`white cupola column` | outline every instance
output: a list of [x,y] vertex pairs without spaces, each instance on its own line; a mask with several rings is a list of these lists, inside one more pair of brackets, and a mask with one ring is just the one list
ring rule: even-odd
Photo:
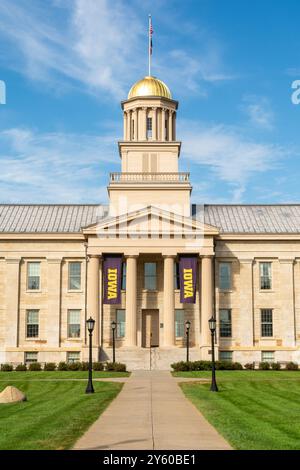
[[166,113],[166,109],[164,108],[162,108],[161,117],[162,117],[161,124],[161,140],[164,141],[166,140],[166,131],[165,127]]
[[168,115],[168,140],[171,141],[173,140],[173,111],[171,110],[169,110]]
[[123,136],[125,142],[127,138],[127,113],[128,112],[124,111],[123,118]]
[[130,141],[131,139],[131,111],[127,111],[127,138],[126,140]]
[[157,139],[157,108],[153,107],[152,110],[152,140],[156,141]]
[[133,140],[136,141],[138,140],[138,133],[137,135],[138,129],[138,124],[137,126],[138,120],[137,122],[138,116],[137,110],[136,108],[133,112]]

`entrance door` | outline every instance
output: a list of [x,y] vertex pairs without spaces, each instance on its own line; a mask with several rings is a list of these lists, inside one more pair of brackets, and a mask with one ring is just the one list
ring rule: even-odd
[[155,347],[159,346],[159,310],[148,309],[142,311],[142,347]]

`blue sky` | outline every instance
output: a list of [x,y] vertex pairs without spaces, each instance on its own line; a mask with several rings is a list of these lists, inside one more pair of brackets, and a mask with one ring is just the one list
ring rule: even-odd
[[183,142],[180,166],[182,171],[191,171],[193,187],[193,203],[262,203],[299,202],[300,108],[291,102],[293,80],[300,80],[300,39],[299,30],[300,2],[295,0],[64,0],[0,0],[0,80],[5,81],[7,90],[6,105],[0,105],[0,202],[64,203],[107,202],[108,172],[120,170],[117,142],[122,136],[122,117],[120,101],[125,98],[132,84],[147,74],[147,24],[149,11],[153,18],[153,73],[167,83],[179,104],[177,136]]

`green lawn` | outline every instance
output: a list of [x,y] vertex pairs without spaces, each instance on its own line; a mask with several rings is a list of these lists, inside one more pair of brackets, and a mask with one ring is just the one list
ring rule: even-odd
[[[202,383],[181,383],[181,387],[186,395],[234,448],[244,450],[260,449],[261,450],[300,449],[300,372],[252,371],[217,371],[217,381],[220,393],[213,393],[209,391],[210,384]],[[207,372],[188,372],[173,374],[182,377],[197,377],[210,378],[211,374]]]
[[[14,371],[10,372],[4,372],[0,371],[0,382],[10,380],[24,380],[37,379],[41,380],[58,379],[87,379],[88,375],[88,371],[46,371],[30,372],[32,371],[18,372]],[[93,371],[93,378],[102,378],[123,377],[127,377],[131,374],[127,372],[109,372]]]
[[[98,417],[121,390],[123,384],[114,382],[94,382],[95,393],[90,395],[85,394],[85,382],[73,380],[58,381],[32,380],[10,381],[8,378],[6,382],[0,382],[0,392],[8,385],[14,385],[26,394],[28,401],[14,404],[0,404],[0,421],[1,425],[0,440],[0,450],[10,450],[69,449],[84,432]],[[9,377],[13,377],[14,373],[9,373]],[[29,373],[24,372],[24,378]]]

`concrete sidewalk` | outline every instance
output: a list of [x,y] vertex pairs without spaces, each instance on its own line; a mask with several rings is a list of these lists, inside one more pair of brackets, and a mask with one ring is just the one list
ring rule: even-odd
[[171,376],[170,372],[162,371],[135,371],[126,382],[122,390],[118,396],[99,418],[77,442],[73,449],[100,450],[135,450],[139,449],[150,450],[163,450],[214,449],[224,450],[232,448],[204,418],[196,408],[186,399],[178,385],[178,381]]

